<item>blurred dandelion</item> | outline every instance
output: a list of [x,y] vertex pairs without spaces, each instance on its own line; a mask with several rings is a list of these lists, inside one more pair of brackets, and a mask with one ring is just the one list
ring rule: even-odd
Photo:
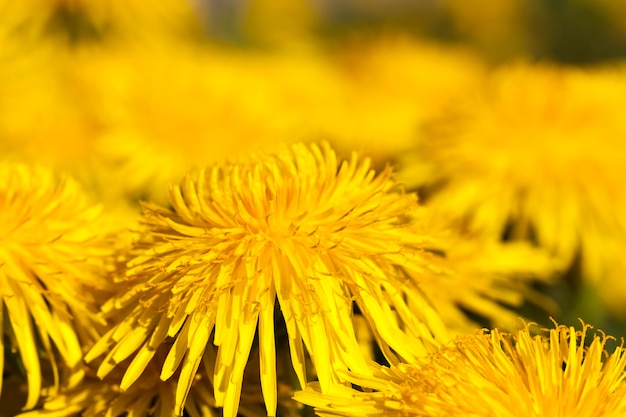
[[[89,372],[81,384],[75,387],[63,390],[57,395],[47,398],[40,408],[18,415],[22,417],[50,416],[59,417],[68,417],[79,415],[86,417],[119,417],[127,415],[140,416],[158,416],[163,417],[170,416],[174,405],[175,385],[170,381],[160,381],[159,376],[159,369],[153,364],[147,368],[139,381],[126,391],[120,391],[118,383],[112,375],[102,381],[93,373]],[[186,411],[191,417],[212,416],[217,416],[212,399],[213,395],[207,383],[208,379],[201,369],[194,379]],[[156,354],[162,356],[167,353],[162,349]]]
[[440,112],[443,107],[473,93],[485,75],[484,63],[468,49],[435,43],[405,35],[395,34],[362,39],[347,44],[334,55],[334,64],[344,78],[344,91],[339,100],[333,99],[312,114],[319,119],[318,123],[338,150],[348,150],[361,149],[374,157],[381,166],[410,150],[414,144],[422,124]]
[[269,150],[287,138],[307,138],[316,127],[309,119],[314,117],[315,109],[334,99],[339,81],[321,57],[298,54],[246,53],[214,47],[201,47],[164,41],[155,48],[129,46],[83,49],[75,58],[69,89],[77,93],[99,127],[95,148],[105,169],[97,176],[107,185],[98,187],[107,193],[166,204],[167,185],[178,180],[193,166],[205,166],[228,158],[235,159],[244,154]]
[[92,155],[93,151],[94,123],[86,116],[84,108],[63,82],[63,75],[70,61],[68,51],[63,49],[58,43],[34,38],[20,38],[10,34],[0,34],[0,75],[5,81],[0,88],[0,105],[3,111],[0,121],[0,149],[4,159],[39,164],[67,171],[78,172],[77,166],[83,167],[95,161]]
[[460,227],[497,238],[525,239],[544,247],[569,265],[580,255],[584,276],[609,288],[609,277],[624,275],[612,269],[618,267],[612,245],[621,244],[626,249],[626,189],[622,180],[626,172],[626,122],[621,113],[626,90],[622,69],[608,69],[584,70],[520,64],[505,67],[495,72],[479,99],[461,101],[431,126],[408,163],[403,179],[415,186],[424,187],[429,195],[428,205],[435,212],[458,219]]
[[2,306],[0,312],[4,317],[3,336],[0,340],[0,349],[18,357],[28,381],[28,396],[25,408],[33,408],[37,402],[42,388],[41,359],[48,361],[54,374],[55,385],[59,383],[59,370],[67,371],[68,379],[62,383],[72,386],[81,381],[83,350],[98,338],[97,311],[99,305],[106,297],[108,286],[105,276],[110,249],[104,235],[104,223],[101,219],[100,208],[91,204],[74,181],[65,177],[58,177],[41,168],[32,168],[22,165],[3,163],[0,167],[0,299]]
[[626,364],[626,357],[623,344],[610,353],[606,351],[606,344],[611,338],[602,333],[588,337],[590,326],[583,324],[582,330],[558,325],[541,335],[532,336],[529,326],[512,334],[507,334],[494,330],[471,336],[458,337],[451,346],[444,347],[424,360],[413,364],[405,364],[377,369],[372,376],[351,375],[347,378],[364,389],[360,391],[340,385],[330,395],[322,395],[315,383],[295,396],[297,400],[316,407],[316,413],[321,416],[351,416],[375,415],[398,416],[504,416],[508,417],[545,416],[620,416],[626,414],[626,386],[623,381]]
[[[8,363],[5,363],[2,372],[2,391],[0,394],[0,417],[14,417],[21,411],[22,405],[26,402],[27,394],[27,385],[19,371],[13,370],[10,363],[11,356],[7,355]],[[4,351],[2,355],[6,355]]]

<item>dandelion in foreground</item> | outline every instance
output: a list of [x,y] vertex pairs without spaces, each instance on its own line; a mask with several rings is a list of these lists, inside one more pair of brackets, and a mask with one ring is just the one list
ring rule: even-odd
[[[83,355],[82,347],[97,340],[97,308],[99,295],[104,297],[107,285],[103,278],[109,249],[102,233],[102,224],[99,206],[92,206],[77,184],[69,178],[58,177],[43,169],[2,162],[0,169],[0,321],[4,323],[3,335],[0,339],[0,352],[11,352],[22,365],[28,382],[28,395],[24,409],[32,408],[38,401],[42,387],[42,357],[51,367],[58,383],[58,370],[63,370],[68,379],[65,384],[74,385],[80,380]],[[0,356],[0,373],[5,366]]]
[[361,416],[365,415],[408,416],[485,416],[521,417],[532,416],[573,416],[618,417],[626,414],[626,386],[623,381],[626,368],[626,352],[622,344],[611,353],[605,351],[607,341],[611,338],[602,333],[588,336],[590,326],[583,324],[582,330],[558,325],[541,335],[532,335],[529,327],[512,334],[507,334],[494,330],[471,336],[458,337],[450,347],[444,347],[421,362],[378,368],[373,376],[350,375],[347,379],[365,389],[360,391],[340,385],[331,394],[323,395],[315,384],[296,394],[295,398],[303,403],[314,406],[319,416]]
[[[104,315],[115,318],[115,324],[87,355],[87,361],[106,354],[97,374],[102,378],[126,359],[132,358],[121,382],[121,390],[128,389],[139,378],[161,344],[171,346],[161,366],[161,379],[169,380],[178,370],[175,414],[181,414],[186,397],[207,346],[212,342],[218,347],[214,378],[216,404],[224,407],[224,416],[234,416],[237,412],[244,368],[258,331],[260,379],[268,415],[275,415],[276,403],[275,302],[277,298],[288,335],[292,364],[301,386],[307,383],[305,349],[309,352],[322,387],[337,380],[337,369],[369,370],[365,359],[358,354],[359,346],[351,321],[355,304],[365,316],[384,352],[410,360],[431,350],[434,338],[447,339],[447,333],[435,311],[420,295],[403,273],[403,268],[424,269],[429,266],[419,258],[426,239],[405,225],[409,213],[417,208],[416,196],[399,192],[389,167],[376,176],[367,159],[360,160],[356,154],[339,164],[335,153],[325,145],[295,145],[274,155],[261,156],[249,164],[226,164],[192,173],[170,191],[172,210],[147,204],[144,218],[146,229],[128,254],[127,270],[118,294],[103,306]],[[416,310],[408,311],[409,301]]]

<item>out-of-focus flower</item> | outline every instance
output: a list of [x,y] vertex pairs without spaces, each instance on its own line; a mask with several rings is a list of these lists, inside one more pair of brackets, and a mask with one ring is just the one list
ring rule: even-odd
[[83,349],[99,337],[97,312],[98,306],[106,297],[109,286],[105,276],[110,249],[104,231],[99,207],[90,204],[75,181],[65,177],[58,177],[43,169],[4,163],[0,167],[0,299],[5,326],[0,343],[0,352],[6,350],[19,357],[28,381],[28,397],[24,408],[31,408],[37,403],[42,387],[41,359],[49,362],[54,373],[67,370],[68,380],[62,382],[73,387],[82,377]]
[[3,110],[0,116],[0,152],[3,160],[27,164],[36,164],[56,172],[68,174],[78,181],[93,200],[101,202],[108,212],[115,213],[118,230],[135,223],[138,212],[136,200],[130,198],[123,192],[125,181],[117,175],[119,160],[112,160],[101,138],[110,127],[98,113],[98,104],[89,100],[94,97],[92,86],[81,83],[76,75],[76,66],[82,56],[80,51],[72,52],[54,40],[43,41],[36,37],[19,37],[12,33],[0,33],[0,76],[4,81],[0,86],[0,106]]
[[355,304],[366,318],[380,346],[393,362],[395,356],[414,358],[432,350],[433,339],[448,340],[447,332],[435,311],[405,275],[405,270],[428,270],[429,264],[420,258],[427,238],[405,225],[410,213],[418,208],[415,195],[398,192],[389,167],[376,176],[368,161],[355,156],[340,163],[330,147],[295,145],[276,154],[260,156],[253,163],[219,165],[190,174],[169,192],[173,210],[147,204],[145,218],[146,230],[129,254],[128,268],[118,294],[103,306],[104,314],[121,318],[88,355],[87,360],[106,354],[97,374],[105,376],[127,358],[132,358],[120,386],[126,390],[139,378],[160,344],[173,343],[161,369],[161,378],[168,381],[180,368],[176,396],[176,414],[180,414],[203,353],[211,341],[219,347],[215,368],[215,398],[227,417],[236,415],[244,369],[258,327],[261,380],[268,415],[273,415],[276,409],[275,300],[279,303],[289,337],[292,364],[302,387],[306,383],[305,348],[310,354],[322,387],[336,380],[337,369],[369,370],[366,360],[356,353],[360,350],[351,320]]
[[77,171],[77,167],[83,167],[94,161],[92,156],[94,132],[97,128],[87,116],[84,107],[63,82],[62,75],[69,62],[68,53],[56,42],[45,42],[31,38],[20,38],[13,33],[0,35],[0,75],[3,80],[0,90],[0,105],[3,110],[0,116],[0,150],[3,158],[39,164],[68,171]]
[[102,202],[107,208],[121,213],[126,210],[124,224],[132,223],[132,219],[120,189],[113,180],[116,167],[103,158],[98,139],[104,127],[94,111],[95,104],[86,100],[90,95],[75,82],[71,82],[75,57],[65,48],[57,42],[38,39],[18,39],[14,36],[0,36],[0,76],[4,81],[0,87],[0,106],[3,110],[0,116],[0,152],[2,159],[27,164],[36,164],[57,172],[67,173],[80,182],[84,190],[95,200]]
[[607,283],[610,268],[617,265],[613,258],[614,251],[605,242],[622,243],[626,249],[626,188],[623,181],[626,171],[626,122],[621,111],[625,103],[626,84],[621,70],[602,70],[588,71],[540,66],[519,65],[504,68],[494,73],[484,94],[478,99],[464,101],[432,125],[426,138],[412,155],[404,179],[414,185],[430,187],[428,204],[433,211],[458,218],[468,229],[489,234],[498,239],[504,234],[514,239],[526,239],[534,241],[569,263],[580,253],[584,274],[594,280]]
[[467,50],[431,43],[404,35],[387,36],[371,40],[361,40],[345,46],[336,56],[335,64],[344,76],[346,92],[343,99],[329,103],[319,110],[320,124],[336,148],[343,150],[361,149],[382,161],[393,160],[413,147],[422,124],[440,111],[442,107],[459,98],[469,95],[483,79],[485,68],[480,59]]
[[[149,416],[168,417],[172,416],[176,386],[172,381],[161,381],[159,377],[160,370],[155,362],[149,365],[137,383],[122,392],[119,387],[119,377],[116,381],[115,374],[123,373],[121,369],[101,381],[94,373],[88,373],[84,380],[77,386],[63,390],[59,393],[46,398],[42,405],[36,409],[19,415],[21,417],[69,417],[77,415],[85,417],[118,417],[129,415],[145,417]],[[189,399],[184,410],[192,417],[211,417],[219,415],[214,405],[213,395],[209,379],[201,368],[191,385]],[[167,352],[160,348],[156,356],[164,358]]]
[[588,338],[589,326],[583,325],[583,329],[577,332],[574,327],[559,326],[546,332],[545,336],[532,336],[528,327],[513,334],[505,334],[495,330],[476,335],[457,338],[452,346],[442,348],[422,362],[378,368],[372,376],[349,375],[348,380],[364,389],[360,391],[340,385],[328,395],[321,394],[315,384],[294,396],[299,401],[314,406],[319,416],[354,416],[373,415],[398,416],[502,416],[506,417],[547,416],[580,416],[617,417],[626,414],[626,386],[623,381],[626,364],[626,355],[623,346],[618,346],[612,353],[605,351],[608,336],[594,334],[592,338]]
[[110,187],[123,187],[115,192],[161,202],[166,201],[167,184],[178,180],[193,166],[202,166],[227,159],[236,160],[244,153],[273,149],[278,142],[307,138],[316,132],[315,109],[333,101],[340,82],[322,59],[317,56],[228,51],[215,48],[197,48],[164,42],[159,48],[115,48],[82,50],[77,59],[72,85],[101,128],[98,135],[97,150],[104,164],[110,168],[102,177]]
[[602,256],[597,256],[592,259],[588,259],[585,265],[585,279],[591,289],[596,292],[599,297],[599,302],[594,303],[590,303],[586,306],[590,312],[598,313],[602,311],[600,308],[604,308],[617,317],[623,318],[626,313],[626,281],[624,278],[626,275],[626,259],[623,255],[626,250],[626,237],[622,236],[612,236],[593,235],[584,237],[587,247],[593,247],[594,244],[602,250]]

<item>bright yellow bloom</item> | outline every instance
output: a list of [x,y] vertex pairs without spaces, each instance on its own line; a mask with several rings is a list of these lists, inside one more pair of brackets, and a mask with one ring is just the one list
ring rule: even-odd
[[84,49],[77,55],[68,88],[77,93],[100,130],[97,136],[97,150],[104,165],[111,167],[101,178],[119,193],[165,203],[167,184],[178,181],[192,166],[203,166],[227,159],[236,160],[244,153],[266,151],[291,138],[302,138],[319,130],[311,119],[313,110],[327,102],[336,101],[334,92],[339,83],[325,64],[314,56],[228,51],[212,48],[191,47],[163,41],[157,48],[111,47],[104,49]]
[[[423,215],[410,221],[412,226],[431,237],[420,257],[427,260],[429,268],[411,271],[407,270],[407,277],[418,287],[421,294],[420,302],[427,300],[435,309],[451,335],[471,334],[480,326],[474,318],[480,318],[480,323],[489,323],[490,327],[513,329],[519,324],[519,313],[515,311],[526,301],[551,313],[558,312],[558,306],[550,299],[533,288],[533,284],[548,284],[554,281],[563,267],[562,262],[557,261],[544,250],[533,247],[525,242],[497,242],[479,235],[461,231],[440,219],[430,218],[429,210],[424,207]],[[356,314],[353,319],[356,332],[366,356],[373,357],[372,350],[374,337],[362,323],[363,317]],[[413,308],[410,302],[408,308],[418,310],[419,306]]]
[[127,389],[138,379],[160,345],[173,342],[162,367],[161,378],[168,381],[180,368],[176,397],[176,414],[180,414],[206,347],[212,342],[219,347],[215,368],[215,395],[217,404],[224,407],[224,416],[236,415],[245,365],[258,327],[261,379],[268,415],[274,415],[276,407],[275,302],[277,297],[289,337],[292,363],[301,385],[306,384],[305,349],[309,352],[323,387],[337,380],[336,369],[368,369],[365,359],[357,354],[359,347],[351,321],[355,303],[367,320],[383,350],[393,357],[391,349],[404,359],[426,354],[434,336],[444,340],[448,337],[435,311],[406,277],[405,271],[427,270],[428,265],[420,256],[426,239],[405,225],[409,214],[418,208],[415,195],[400,193],[389,168],[376,175],[367,159],[359,160],[355,153],[350,160],[338,163],[335,153],[328,147],[297,145],[273,155],[265,155],[248,164],[225,164],[191,173],[177,186],[170,188],[172,210],[147,204],[144,219],[147,231],[136,239],[118,295],[103,306],[105,314],[118,317],[116,324],[89,353],[88,360],[107,353],[97,372],[102,378],[127,358],[132,358],[120,386]]
[[[104,275],[109,248],[104,238],[99,206],[92,206],[75,182],[65,177],[59,178],[42,169],[4,163],[0,167],[0,303],[5,325],[3,335],[0,339],[0,352],[6,347],[20,357],[28,380],[28,397],[24,408],[32,408],[39,398],[42,385],[40,360],[44,356],[56,373],[59,368],[70,371],[69,386],[76,384],[81,377],[83,346],[97,339],[96,311],[108,287]],[[4,365],[0,359],[0,372]]]
[[341,98],[327,103],[311,115],[319,121],[320,129],[330,138],[336,148],[342,150],[362,149],[384,163],[397,157],[412,148],[424,122],[440,112],[442,107],[472,93],[483,79],[485,71],[484,63],[470,51],[425,41],[398,34],[398,35],[363,40],[349,44],[334,57],[333,63],[341,73],[345,90]]
[[42,40],[38,38],[10,36],[15,34],[0,33],[0,78],[4,80],[0,90],[0,106],[4,109],[0,116],[0,154],[4,160],[38,165],[56,172],[68,173],[83,186],[84,191],[104,205],[109,213],[116,212],[119,231],[126,225],[133,224],[137,216],[137,195],[125,196],[124,179],[117,176],[119,160],[113,161],[109,152],[105,151],[102,137],[105,124],[97,110],[98,104],[90,100],[95,97],[90,86],[77,80],[75,65],[82,53],[78,52],[74,55],[59,42]]
[[109,167],[107,184],[125,188],[120,192],[164,203],[166,185],[183,176],[190,166],[202,166],[226,159],[236,159],[244,153],[272,150],[277,143],[323,137],[342,151],[362,150],[376,158],[375,164],[380,166],[412,145],[420,124],[453,98],[466,94],[483,74],[483,67],[477,58],[463,51],[451,50],[399,36],[366,45],[358,44],[338,54],[323,53],[315,50],[280,52],[227,50],[214,47],[199,48],[165,41],[153,48],[113,45],[106,48],[82,48],[74,58],[67,88],[78,97],[87,120],[98,127],[96,152]]
[[433,186],[428,204],[435,211],[461,219],[472,230],[488,233],[499,239],[504,232],[512,237],[533,240],[570,263],[580,253],[585,275],[608,286],[608,272],[616,262],[611,245],[620,243],[626,249],[626,190],[623,179],[626,175],[626,121],[621,110],[625,105],[626,87],[622,71],[562,69],[544,66],[518,65],[504,68],[494,73],[482,96],[460,102],[446,115],[432,125],[428,136],[415,152],[410,167],[414,172],[403,177],[414,185]]
[[0,105],[4,109],[0,117],[0,149],[3,159],[21,160],[74,171],[74,166],[83,166],[94,161],[90,157],[94,149],[93,140],[94,127],[92,121],[87,118],[78,96],[74,96],[64,83],[61,76],[68,62],[67,51],[54,42],[44,42],[36,38],[25,36],[19,38],[13,33],[0,35],[0,75],[3,81],[0,91]]
[[611,354],[605,350],[608,337],[603,334],[588,338],[589,326],[583,325],[581,332],[572,327],[560,326],[545,332],[545,336],[532,336],[528,327],[510,335],[494,330],[473,336],[458,337],[451,347],[442,348],[422,362],[380,368],[371,376],[349,375],[350,382],[370,390],[358,391],[341,385],[328,395],[322,395],[313,383],[306,391],[297,393],[295,398],[303,403],[315,406],[319,416],[426,416],[432,417],[457,416],[487,417],[491,416],[514,417],[543,416],[618,417],[626,414],[626,386],[623,381],[626,368],[626,350],[620,345]]

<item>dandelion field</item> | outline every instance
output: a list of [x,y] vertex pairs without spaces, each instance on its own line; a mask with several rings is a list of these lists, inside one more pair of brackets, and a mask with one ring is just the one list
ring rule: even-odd
[[455,0],[373,2],[164,0],[149,5],[143,1],[27,0],[0,3],[0,319],[4,330],[0,343],[0,417],[275,416],[626,416],[626,182],[626,7],[609,0],[467,2]]

